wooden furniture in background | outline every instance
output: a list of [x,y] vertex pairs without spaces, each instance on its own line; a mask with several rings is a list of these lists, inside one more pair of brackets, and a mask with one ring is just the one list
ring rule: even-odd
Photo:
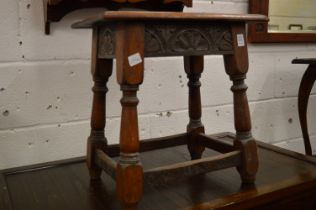
[[[316,40],[316,33],[286,33],[282,32],[278,33],[269,33],[268,30],[268,22],[262,22],[260,23],[255,23],[249,24],[248,31],[248,41],[254,43],[270,43],[275,42],[279,43],[292,42],[315,42]],[[269,8],[269,0],[249,0],[249,13],[252,14],[262,14],[268,16]]]
[[[260,165],[257,175],[256,185],[249,187],[240,186],[239,175],[235,169],[231,168],[197,176],[188,179],[175,181],[167,185],[154,186],[147,183],[144,184],[144,196],[139,205],[139,210],[233,210],[316,210],[316,162],[314,158],[292,152],[270,145],[258,142],[258,150],[260,161]],[[103,173],[100,181],[90,181],[88,171],[84,162],[86,158],[80,158],[74,160],[62,161],[0,171],[0,210],[7,210],[97,210],[120,210],[120,205],[115,194],[115,184],[109,176]],[[185,158],[190,158],[185,146],[146,152],[141,154],[144,169],[180,162]],[[218,134],[211,137],[231,144],[235,137],[230,134]],[[206,148],[203,157],[216,155],[216,153]]]
[[[92,74],[94,82],[93,90],[94,94],[91,123],[91,134],[88,140],[88,148],[87,159],[91,180],[100,179],[102,169],[116,180],[118,196],[124,209],[135,209],[143,194],[143,182],[163,185],[183,178],[231,167],[237,167],[244,184],[254,184],[258,165],[258,160],[256,143],[251,133],[251,124],[248,103],[246,93],[247,87],[244,82],[248,68],[248,57],[245,28],[247,22],[266,21],[267,17],[260,15],[240,15],[168,12],[120,11],[109,11],[73,25],[75,28],[93,28],[92,59]],[[137,105],[139,101],[136,94],[144,79],[144,58],[158,56],[184,56],[184,68],[189,80],[189,114],[190,120],[185,133],[178,135],[144,141],[139,140]],[[227,145],[215,138],[209,137],[204,134],[204,127],[201,121],[200,77],[203,70],[203,55],[223,54],[226,71],[233,83],[234,109],[236,136],[233,146]],[[113,58],[116,58],[117,79],[123,94],[121,101],[122,109],[120,135],[120,145],[114,147],[108,146],[104,133],[105,121],[105,97],[107,90],[106,84],[112,72],[112,66]],[[143,170],[138,153],[187,144],[192,160],[151,169]],[[223,153],[214,157],[201,158],[202,154],[206,147]],[[119,156],[118,163],[111,158]]]
[[314,58],[307,58],[303,59],[295,59],[291,62],[294,64],[308,64],[308,67],[305,72],[302,78],[299,89],[298,98],[298,110],[300,122],[301,127],[304,141],[305,150],[306,154],[311,156],[314,154],[313,153],[310,140],[308,131],[307,116],[307,112],[309,97],[313,86],[316,79],[316,59]]
[[81,9],[92,8],[105,8],[109,10],[118,10],[124,8],[129,8],[140,9],[154,11],[182,11],[184,6],[191,7],[192,5],[192,0],[43,0],[44,7],[45,27],[45,32],[47,35],[50,34],[50,26],[51,22],[57,22],[61,20],[64,16],[73,11]]

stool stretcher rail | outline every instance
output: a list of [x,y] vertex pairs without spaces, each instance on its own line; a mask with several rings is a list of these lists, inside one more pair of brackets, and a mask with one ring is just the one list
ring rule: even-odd
[[[241,163],[241,158],[240,151],[233,151],[233,146],[219,140],[215,135],[209,136],[200,134],[195,136],[197,141],[203,142],[208,147],[220,152],[228,152],[212,157],[208,157],[201,159],[188,161],[150,169],[144,171],[144,179],[146,183],[153,185],[161,185],[166,184],[169,182],[179,180],[196,175],[231,167],[238,167]],[[154,150],[183,145],[187,143],[188,137],[188,133],[165,137],[141,141],[140,152],[144,152]],[[96,152],[96,163],[110,176],[114,179],[116,179],[116,171],[117,163],[111,157],[119,156],[119,145],[112,145],[108,147],[109,155],[98,148]]]

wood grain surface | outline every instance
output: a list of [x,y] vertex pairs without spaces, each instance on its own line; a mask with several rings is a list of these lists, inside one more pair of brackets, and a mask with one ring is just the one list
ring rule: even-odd
[[108,11],[95,15],[87,19],[73,24],[72,27],[75,28],[90,28],[93,24],[106,21],[134,20],[141,21],[143,20],[150,21],[158,20],[163,21],[169,21],[173,20],[182,21],[220,21],[255,22],[267,22],[268,20],[267,16],[254,14],[235,14],[213,13],[193,13],[185,12],[187,13],[181,12],[161,12],[139,11]]
[[[225,210],[232,209],[236,210],[247,209],[265,210],[270,209],[303,210],[314,210],[316,206],[316,159],[265,144],[259,142],[259,156],[261,164],[257,176],[256,185],[251,187],[242,187],[238,173],[234,168],[218,171],[171,183],[169,185],[157,186],[144,185],[144,196],[139,204],[139,209],[146,210],[165,210],[185,209],[204,210],[208,209]],[[9,191],[13,210],[90,210],[116,210],[120,208],[115,191],[115,182],[108,176],[103,173],[101,181],[90,182],[88,170],[83,162],[73,161],[53,163],[18,169],[5,170],[5,178]],[[145,169],[179,162],[191,159],[185,146],[178,147],[141,153],[141,158]],[[217,154],[207,148],[202,156],[207,156]],[[223,137],[224,140],[230,140],[234,137]],[[50,165],[55,166],[50,168],[43,167]],[[0,202],[4,195],[0,193]],[[20,169],[22,173],[17,173]],[[11,209],[7,207],[3,210]]]

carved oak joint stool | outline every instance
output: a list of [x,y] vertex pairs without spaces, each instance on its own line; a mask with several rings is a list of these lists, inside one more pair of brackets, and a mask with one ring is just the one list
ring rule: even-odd
[[[91,123],[92,130],[88,142],[88,148],[87,161],[91,179],[99,179],[102,169],[116,180],[118,196],[122,204],[123,209],[134,209],[142,196],[143,182],[150,182],[163,183],[185,177],[231,167],[237,167],[243,183],[254,183],[258,165],[258,160],[256,142],[252,136],[250,115],[246,93],[247,87],[244,82],[248,68],[248,56],[245,29],[246,23],[250,21],[267,21],[267,17],[260,15],[240,15],[196,13],[166,12],[108,11],[96,17],[74,24],[73,28],[93,28],[92,65],[92,73],[94,81],[93,90],[94,94]],[[144,57],[154,57],[156,56],[184,56],[184,68],[188,78],[189,96],[189,121],[186,133],[162,138],[139,141],[137,106],[139,100],[136,94],[143,81],[144,71]],[[233,147],[215,137],[205,135],[201,118],[200,77],[203,70],[203,55],[220,54],[224,56],[225,69],[233,83],[231,90],[234,96],[234,110],[236,137]],[[116,65],[117,79],[123,94],[121,101],[122,109],[120,135],[120,144],[109,146],[104,135],[105,119],[105,97],[107,90],[106,84],[112,72],[112,65],[113,58],[117,59]],[[152,150],[175,146],[187,144],[192,160],[177,164],[151,169],[144,171],[140,162],[139,153]],[[223,153],[214,157],[200,158],[206,147]],[[120,156],[118,162],[113,161],[114,156]]]

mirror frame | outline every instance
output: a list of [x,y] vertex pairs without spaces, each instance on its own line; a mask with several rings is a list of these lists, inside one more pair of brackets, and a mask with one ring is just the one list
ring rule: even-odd
[[[265,23],[257,23],[249,24],[248,27],[248,41],[252,43],[266,43],[299,42],[316,42],[316,33],[310,34],[312,33],[269,33],[268,30],[268,22],[263,22]],[[269,0],[249,0],[249,13],[252,14],[262,14],[268,16],[269,6]]]

